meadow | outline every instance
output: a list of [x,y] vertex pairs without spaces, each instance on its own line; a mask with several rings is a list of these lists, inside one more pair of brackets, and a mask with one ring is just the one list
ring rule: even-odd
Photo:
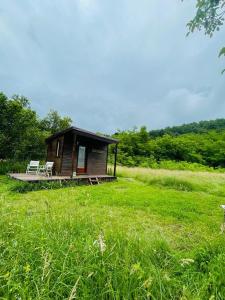
[[225,235],[222,231],[223,214],[220,205],[225,203],[225,173],[159,170],[119,167],[118,172],[119,177],[117,182],[107,183],[95,186],[79,186],[19,193],[16,188],[18,183],[5,176],[0,176],[0,299],[156,299],[211,299],[225,299]]

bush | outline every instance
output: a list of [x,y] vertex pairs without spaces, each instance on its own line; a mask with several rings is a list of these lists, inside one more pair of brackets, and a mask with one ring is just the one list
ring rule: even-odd
[[177,190],[182,191],[189,191],[189,192],[194,190],[194,185],[189,182],[185,180],[178,179],[174,177],[167,177],[163,178],[154,178],[149,180],[147,184],[160,186]]
[[0,160],[0,175],[4,175],[8,173],[20,173],[25,172],[27,165],[28,162],[27,161],[23,161],[7,160]]
[[33,191],[44,190],[58,189],[64,187],[70,187],[77,186],[78,184],[78,182],[73,180],[69,181],[45,181],[33,183],[29,182],[17,182],[11,189],[11,191],[15,192],[24,193]]
[[[215,171],[215,169],[212,167],[206,166],[199,163],[192,163],[184,161],[176,162],[178,161],[164,160],[163,160],[158,163],[157,168],[175,170],[181,170],[200,171],[208,171],[210,172]],[[217,168],[216,170],[223,171],[225,170],[221,168]],[[154,168],[153,165],[152,168]]]
[[121,163],[119,163],[123,166],[134,167],[141,167],[154,169],[158,169],[179,170],[199,171],[216,172],[224,172],[225,170],[224,168],[215,168],[200,164],[201,163],[194,163],[183,161],[163,160],[162,160],[158,162],[153,158],[152,157],[148,158],[142,157],[136,157],[131,164],[131,157],[129,158],[130,160],[128,164],[126,159]]

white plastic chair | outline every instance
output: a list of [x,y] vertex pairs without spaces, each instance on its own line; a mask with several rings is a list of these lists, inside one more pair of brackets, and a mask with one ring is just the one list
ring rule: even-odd
[[39,172],[39,161],[29,161],[31,162],[27,165],[26,174],[38,174]]
[[46,162],[46,164],[39,167],[39,174],[43,173],[47,176],[50,177],[48,176],[52,176],[52,174],[54,162]]
[[52,174],[54,162],[46,162],[46,176],[49,176],[47,177],[51,176],[52,178]]

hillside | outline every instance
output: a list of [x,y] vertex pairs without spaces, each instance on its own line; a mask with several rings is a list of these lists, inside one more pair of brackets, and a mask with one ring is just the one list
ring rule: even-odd
[[209,131],[210,130],[225,130],[225,119],[223,118],[221,119],[220,119],[205,121],[196,122],[185,124],[178,126],[167,127],[163,129],[155,130],[151,130],[149,133],[151,137],[159,137],[164,135],[165,134],[170,134],[175,136],[183,134],[192,133],[205,133]]
[[1,208],[0,231],[0,299],[147,299],[200,299],[210,299],[221,300],[225,298],[224,266],[225,258],[225,241],[220,229],[223,215],[219,205],[224,203],[224,193],[225,175],[213,173],[195,173],[184,171],[171,171],[119,168],[119,173],[122,177],[117,182],[104,184],[97,186],[86,186],[31,192],[21,194],[14,191],[17,183],[4,176],[0,177]]

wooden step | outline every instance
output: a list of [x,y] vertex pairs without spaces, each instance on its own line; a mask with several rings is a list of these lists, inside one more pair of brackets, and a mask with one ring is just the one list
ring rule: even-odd
[[89,182],[91,185],[96,184],[100,184],[98,177],[89,177]]

